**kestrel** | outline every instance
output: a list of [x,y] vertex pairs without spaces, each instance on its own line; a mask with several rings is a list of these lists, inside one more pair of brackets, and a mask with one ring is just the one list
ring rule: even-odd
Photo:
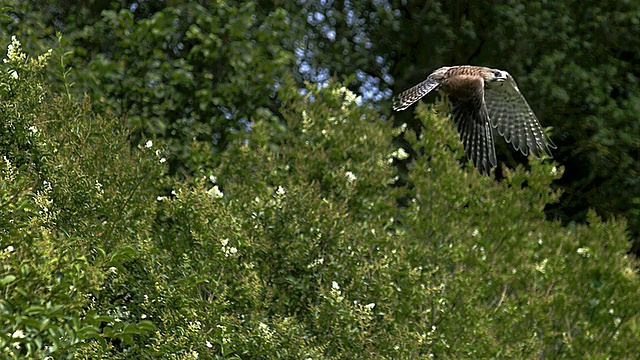
[[536,117],[520,91],[513,77],[507,71],[476,66],[452,66],[438,68],[422,82],[395,97],[393,103],[393,110],[402,111],[435,89],[445,93],[448,97],[452,115],[463,143],[466,155],[480,172],[488,174],[491,167],[495,167],[497,163],[491,127],[497,128],[499,134],[516,149],[526,156],[529,152],[539,157],[542,151],[551,157],[550,148],[556,148],[555,144],[548,138]]

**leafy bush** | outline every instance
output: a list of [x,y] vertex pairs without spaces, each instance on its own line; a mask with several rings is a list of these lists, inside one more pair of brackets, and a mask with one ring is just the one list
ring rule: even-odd
[[[2,264],[0,284],[3,297],[0,301],[0,352],[3,358],[46,357],[67,358],[93,340],[106,346],[106,340],[129,340],[133,335],[156,328],[147,320],[134,323],[123,322],[110,303],[108,308],[97,307],[105,286],[133,251],[119,243],[116,249],[107,253],[104,248],[111,236],[119,236],[102,212],[96,210],[100,203],[120,217],[120,227],[128,226],[129,234],[142,230],[141,222],[145,218],[136,212],[136,219],[122,225],[128,210],[120,206],[127,198],[117,201],[105,197],[102,185],[90,178],[87,170],[106,171],[110,165],[121,170],[119,175],[134,176],[135,172],[125,167],[128,150],[124,137],[118,138],[108,130],[122,127],[107,120],[95,124],[96,117],[89,115],[85,107],[62,100],[45,101],[46,94],[40,80],[46,56],[29,60],[21,50],[19,42],[14,38],[9,48],[8,57],[0,74],[2,87],[2,131],[0,135],[2,163],[0,170],[0,244]],[[109,154],[105,145],[114,142],[120,147],[117,159],[105,165],[104,156]],[[122,192],[131,193],[136,188],[124,181],[111,186],[128,185]],[[96,230],[96,223],[101,223],[103,231]]]
[[[592,212],[588,225],[566,227],[546,220],[543,209],[561,195],[549,186],[563,171],[548,160],[531,159],[530,171],[504,169],[506,180],[500,183],[479,174],[467,162],[450,120],[422,106],[417,114],[426,128],[419,139],[409,131],[409,144],[420,152],[410,165],[411,190],[390,186],[397,180],[392,163],[408,154],[390,145],[392,137],[407,128],[394,128],[337,82],[300,93],[290,81],[280,85],[284,124],[269,116],[251,123],[248,139],[232,141],[219,166],[202,173],[209,174],[187,180],[168,177],[167,146],[161,139],[144,138],[132,149],[123,121],[93,115],[87,102],[75,103],[65,96],[27,102],[39,88],[37,65],[22,61],[33,78],[1,96],[7,109],[27,104],[20,112],[3,111],[3,124],[13,124],[2,133],[2,155],[7,157],[0,172],[0,246],[2,265],[0,276],[0,351],[3,357],[104,358],[344,358],[348,359],[442,357],[452,358],[493,357],[625,358],[637,353],[639,284],[634,261],[625,255],[628,247],[624,220],[601,221]],[[11,70],[3,69],[1,83],[10,82]],[[408,198],[407,207],[398,207],[395,198]]]
[[242,137],[251,118],[272,115],[276,82],[284,73],[284,67],[292,62],[293,55],[278,45],[287,30],[286,12],[279,10],[262,16],[254,2],[245,1],[238,4],[220,4],[213,2],[205,6],[195,2],[188,2],[165,8],[142,19],[136,18],[139,13],[132,9],[106,10],[101,14],[101,19],[84,30],[78,39],[93,45],[88,50],[78,48],[77,61],[87,63],[76,71],[78,86],[89,94],[96,109],[101,114],[111,112],[126,119],[135,140],[150,137],[159,137],[165,140],[171,172],[184,175],[199,174],[208,170],[218,161],[219,153],[236,137]]
[[421,245],[414,246],[407,260],[423,274],[419,281],[427,290],[414,300],[409,318],[422,319],[412,325],[430,335],[428,347],[433,354],[457,358],[476,357],[564,357],[568,358],[603,357],[625,357],[634,352],[633,337],[637,336],[636,311],[630,298],[637,296],[638,284],[635,261],[624,256],[629,247],[624,221],[601,222],[593,212],[589,217],[589,225],[565,228],[558,223],[545,221],[544,206],[558,199],[559,193],[551,190],[549,184],[563,172],[554,165],[531,158],[531,169],[528,173],[521,168],[511,171],[505,168],[506,180],[499,184],[474,172],[461,169],[448,153],[447,147],[462,157],[462,148],[451,125],[421,108],[420,116],[429,131],[424,132],[424,139],[414,141],[413,146],[423,146],[428,157],[418,158],[410,174],[416,186],[415,196],[406,214],[405,236]]
[[223,164],[217,169],[214,183],[203,179],[195,189],[178,191],[176,200],[164,202],[164,238],[173,239],[174,264],[197,264],[206,271],[200,286],[187,292],[201,295],[192,308],[200,308],[213,301],[226,315],[202,326],[214,329],[230,321],[235,337],[210,338],[214,355],[229,351],[241,357],[314,356],[348,358],[441,356],[454,357],[544,357],[623,356],[631,353],[637,330],[634,310],[638,287],[634,263],[624,255],[628,247],[624,221],[603,223],[592,214],[589,225],[569,228],[545,220],[543,209],[560,195],[548,185],[563,172],[553,164],[532,160],[531,172],[505,170],[508,178],[502,185],[478,174],[470,166],[460,167],[462,150],[450,122],[422,108],[421,118],[429,131],[411,143],[428,155],[417,159],[410,173],[415,184],[408,209],[399,209],[393,204],[391,156],[403,157],[402,151],[387,148],[394,129],[379,121],[374,111],[354,105],[354,96],[344,89],[334,87],[310,93],[306,99],[283,89],[287,124],[283,128],[268,122],[254,124],[249,140],[231,146]]

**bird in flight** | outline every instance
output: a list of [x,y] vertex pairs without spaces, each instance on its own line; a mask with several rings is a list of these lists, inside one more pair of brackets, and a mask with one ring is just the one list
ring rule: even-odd
[[526,156],[529,152],[540,158],[541,151],[551,157],[550,148],[557,149],[556,145],[548,138],[536,117],[520,91],[513,77],[507,71],[476,66],[453,66],[438,68],[422,82],[396,96],[393,101],[393,110],[402,111],[435,89],[441,91],[448,96],[452,114],[467,156],[481,173],[489,174],[490,168],[497,166],[492,128],[497,128],[499,134],[517,150]]

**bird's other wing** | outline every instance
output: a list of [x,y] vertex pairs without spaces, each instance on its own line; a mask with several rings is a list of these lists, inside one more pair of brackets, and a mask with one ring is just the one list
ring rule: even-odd
[[485,101],[491,123],[493,127],[497,129],[500,135],[517,150],[526,156],[529,152],[539,157],[541,148],[548,156],[552,156],[549,148],[556,148],[556,146],[548,137],[544,131],[532,110],[519,90],[515,81],[510,74],[506,81],[495,85],[486,89],[485,94]]
[[488,174],[491,168],[496,166],[497,162],[492,134],[492,130],[484,100],[484,83],[482,79],[478,78],[468,83],[467,86],[471,86],[473,95],[470,97],[456,97],[454,92],[449,94],[452,115],[460,135],[467,156],[481,173]]
[[400,94],[393,99],[393,110],[398,111],[404,110],[414,103],[422,98],[435,89],[440,85],[440,80],[436,79],[433,73],[427,77],[427,79]]

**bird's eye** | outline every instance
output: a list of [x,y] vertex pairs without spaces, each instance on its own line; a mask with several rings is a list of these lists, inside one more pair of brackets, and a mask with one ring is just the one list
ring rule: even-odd
[[501,78],[499,77],[503,77],[502,72],[500,71],[495,71],[494,73],[494,77]]

